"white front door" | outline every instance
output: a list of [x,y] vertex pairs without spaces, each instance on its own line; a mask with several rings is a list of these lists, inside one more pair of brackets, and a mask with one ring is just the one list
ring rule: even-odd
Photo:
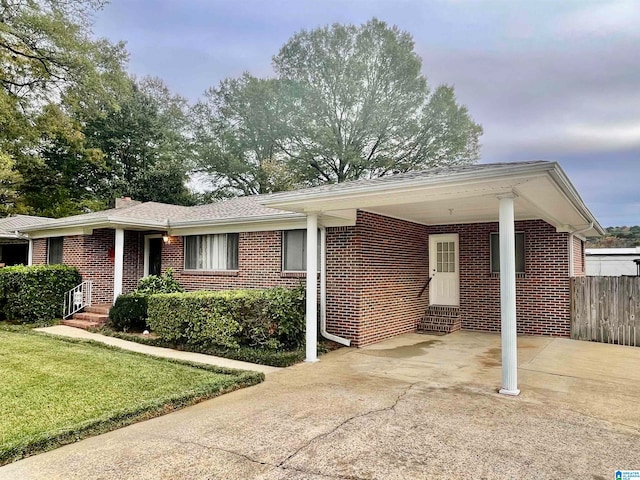
[[439,234],[429,236],[429,270],[431,278],[429,286],[429,297],[431,305],[444,305],[459,306],[459,243],[458,234]]

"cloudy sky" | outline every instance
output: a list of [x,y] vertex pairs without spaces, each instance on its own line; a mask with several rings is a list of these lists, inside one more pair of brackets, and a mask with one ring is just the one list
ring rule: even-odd
[[109,39],[126,41],[130,56],[130,71],[137,75],[160,76],[172,90],[194,101],[209,87],[247,71],[259,77],[272,75],[271,58],[295,32],[337,22],[360,24],[374,17],[412,33],[423,64],[423,72],[432,86],[445,83],[454,85],[459,101],[467,105],[473,118],[484,127],[481,163],[541,159],[559,161],[603,226],[640,224],[640,0],[533,0],[179,0],[113,0],[97,17],[94,32]]

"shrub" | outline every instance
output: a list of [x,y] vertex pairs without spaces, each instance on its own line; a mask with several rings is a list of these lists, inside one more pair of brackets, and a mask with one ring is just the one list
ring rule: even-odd
[[143,331],[146,327],[148,314],[147,311],[148,297],[153,294],[164,293],[183,292],[184,290],[174,278],[173,273],[171,269],[167,269],[165,273],[161,276],[150,275],[140,279],[136,288],[131,294],[120,295],[113,306],[110,311],[108,324],[110,328],[120,331]]
[[274,349],[295,347],[302,344],[304,327],[304,290],[300,288],[296,289],[275,288],[266,290],[235,290],[215,292],[207,291],[153,295],[148,299],[149,327],[164,340],[173,342],[202,347],[214,347],[237,348],[244,346]]
[[0,297],[2,312],[8,320],[24,323],[46,323],[63,315],[64,294],[82,282],[82,278],[78,271],[75,267],[63,265],[49,265],[23,266],[19,265],[0,269]]
[[119,295],[109,313],[108,326],[114,330],[123,331],[141,331],[146,328],[147,314],[147,296],[134,293]]
[[168,268],[162,276],[149,275],[140,279],[134,292],[141,295],[149,295],[161,293],[167,293],[184,292],[184,290],[178,282],[174,278],[172,269]]

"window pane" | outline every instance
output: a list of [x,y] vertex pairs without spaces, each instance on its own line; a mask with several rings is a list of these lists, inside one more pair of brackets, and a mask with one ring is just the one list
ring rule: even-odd
[[[515,232],[515,253],[516,273],[525,273],[525,241],[523,232]],[[499,233],[491,233],[490,236],[491,262],[491,273],[500,273],[500,262],[499,239]]]
[[239,234],[227,234],[227,269],[232,270],[238,270],[238,258]]
[[292,230],[283,232],[283,255],[284,263],[283,267],[285,271],[302,271],[306,270],[306,230]]
[[198,241],[199,237],[195,236],[189,236],[185,238],[185,269],[197,269],[198,251]]
[[63,241],[64,237],[58,237],[54,238],[48,238],[48,264],[62,264],[63,258]]

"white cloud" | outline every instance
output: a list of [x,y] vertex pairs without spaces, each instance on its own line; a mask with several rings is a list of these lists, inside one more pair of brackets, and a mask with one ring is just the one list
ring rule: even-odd
[[556,30],[560,35],[572,37],[591,36],[601,37],[618,36],[629,36],[636,37],[640,36],[640,3],[636,0],[615,0],[606,2],[597,2],[582,9],[563,16],[556,22]]

